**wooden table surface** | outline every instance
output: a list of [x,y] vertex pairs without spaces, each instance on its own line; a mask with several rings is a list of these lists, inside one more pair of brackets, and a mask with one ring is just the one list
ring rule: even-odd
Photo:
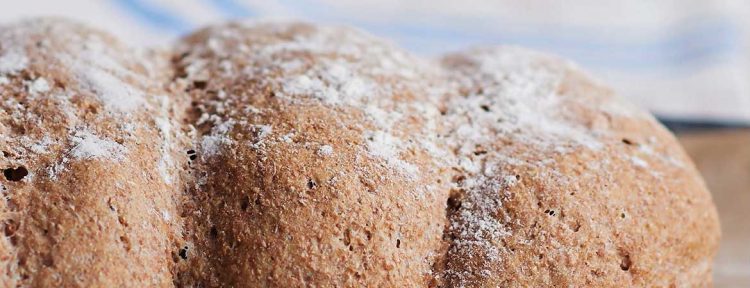
[[680,140],[702,173],[717,205],[720,216],[722,231],[721,247],[717,256],[714,274],[715,287],[750,287],[750,130],[725,130],[727,131],[685,133],[677,136]]

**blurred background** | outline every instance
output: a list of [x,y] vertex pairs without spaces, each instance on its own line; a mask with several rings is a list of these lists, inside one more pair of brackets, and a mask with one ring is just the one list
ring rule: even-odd
[[750,0],[580,0],[570,1],[548,0],[435,0],[429,1],[407,0],[266,0],[30,0],[18,1],[0,0],[0,22],[7,22],[28,17],[52,15],[70,17],[109,31],[134,45],[154,45],[165,44],[197,27],[226,19],[263,18],[297,19],[325,23],[352,25],[392,40],[414,52],[428,56],[476,45],[513,44],[550,52],[573,60],[613,87],[623,96],[655,113],[660,120],[676,133],[704,175],[717,203],[722,220],[723,238],[715,272],[716,287],[750,287]]

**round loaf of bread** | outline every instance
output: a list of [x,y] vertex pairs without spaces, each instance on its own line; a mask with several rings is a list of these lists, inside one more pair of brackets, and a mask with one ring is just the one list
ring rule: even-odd
[[0,167],[4,174],[0,181],[0,287],[76,286],[273,287],[550,287],[709,286],[719,235],[718,219],[711,197],[698,173],[673,136],[648,114],[618,99],[613,92],[564,60],[514,47],[478,48],[433,59],[418,58],[390,44],[353,29],[297,23],[228,23],[199,30],[167,48],[140,50],[130,48],[105,33],[65,20],[37,19],[0,27]]

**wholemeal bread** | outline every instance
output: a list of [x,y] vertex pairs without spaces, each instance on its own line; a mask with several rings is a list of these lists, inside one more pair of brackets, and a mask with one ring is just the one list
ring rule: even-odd
[[167,49],[133,50],[107,34],[69,21],[37,19],[0,27],[0,148],[1,190],[0,287],[61,286],[297,287],[301,286],[446,287],[533,287],[710,286],[712,258],[718,246],[719,226],[713,202],[695,168],[671,134],[646,113],[620,100],[610,90],[564,60],[514,47],[479,48],[434,59],[419,59],[391,44],[352,29],[295,23],[230,23],[206,28],[186,37]]

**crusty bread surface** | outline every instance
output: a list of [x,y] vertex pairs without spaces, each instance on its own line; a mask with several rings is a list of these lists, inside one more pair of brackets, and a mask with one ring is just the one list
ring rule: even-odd
[[35,19],[0,27],[0,167],[4,174],[0,181],[0,287],[618,287],[711,287],[712,258],[718,246],[719,222],[711,196],[693,165],[673,136],[648,114],[619,99],[612,91],[565,60],[515,47],[482,47],[430,59],[420,58],[355,29],[298,23],[236,22],[204,28],[163,49],[132,49],[108,34],[62,19]]

